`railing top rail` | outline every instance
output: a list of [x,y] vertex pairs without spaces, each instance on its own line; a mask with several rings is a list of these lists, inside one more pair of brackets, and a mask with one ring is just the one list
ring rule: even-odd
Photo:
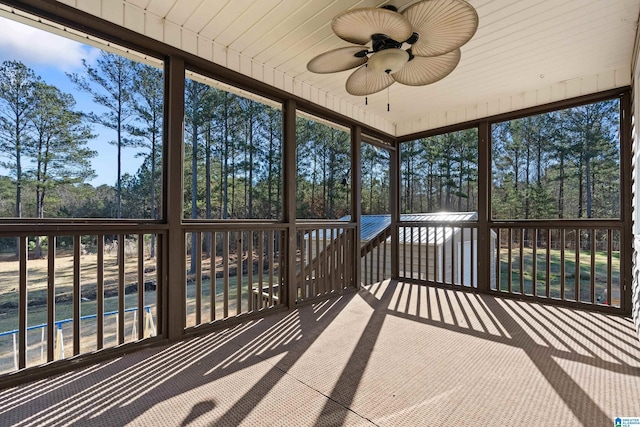
[[524,228],[561,229],[566,228],[577,229],[622,228],[624,225],[624,221],[619,220],[583,219],[571,220],[559,219],[554,220],[528,220],[506,221],[490,221],[490,228]]
[[262,222],[245,222],[231,221],[227,222],[213,221],[202,222],[198,221],[190,222],[182,223],[182,228],[185,233],[196,232],[223,231],[245,231],[278,230],[286,230],[288,226],[284,223]]
[[417,227],[434,226],[441,227],[443,226],[447,227],[454,226],[465,227],[463,226],[472,227],[478,227],[478,221],[474,220],[457,220],[455,221],[400,221],[397,223],[399,227]]
[[298,226],[302,226],[306,228],[316,227],[317,228],[352,228],[357,226],[357,222],[336,220],[323,220],[313,219],[311,220],[297,220],[296,225]]
[[0,226],[0,237],[39,236],[61,236],[84,235],[117,234],[128,234],[133,235],[138,234],[159,233],[165,233],[169,227],[165,224],[147,224],[117,223],[17,223],[13,224],[3,223]]

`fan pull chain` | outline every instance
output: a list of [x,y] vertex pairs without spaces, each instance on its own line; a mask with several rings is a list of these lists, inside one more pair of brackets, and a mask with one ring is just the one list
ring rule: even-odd
[[388,97],[387,110],[389,113],[390,109],[390,99],[389,92],[390,92],[389,88],[387,88]]
[[[366,68],[365,75],[365,87],[369,86],[368,85],[368,65],[369,64],[365,63],[365,70]],[[365,105],[368,105],[368,98],[369,97],[365,96]]]

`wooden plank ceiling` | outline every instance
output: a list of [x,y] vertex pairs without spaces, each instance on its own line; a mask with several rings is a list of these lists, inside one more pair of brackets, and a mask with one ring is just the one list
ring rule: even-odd
[[[416,0],[74,0],[59,0],[65,3],[168,43],[291,92],[393,134],[401,135],[630,84],[632,56],[640,6],[639,0],[469,0],[479,13],[480,25],[475,37],[462,48],[462,59],[457,69],[445,79],[428,86],[410,87],[395,83],[389,89],[369,97],[367,106],[362,98],[347,94],[344,85],[350,71],[321,76],[307,71],[306,64],[311,58],[330,49],[350,45],[332,33],[330,23],[335,15],[346,9],[391,4],[402,10]],[[391,111],[387,111],[387,100],[391,103]]]

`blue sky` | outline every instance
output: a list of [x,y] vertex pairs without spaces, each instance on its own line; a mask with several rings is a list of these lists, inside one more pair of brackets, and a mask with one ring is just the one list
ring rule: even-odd
[[[55,86],[64,92],[72,94],[76,101],[76,109],[82,111],[93,111],[99,114],[103,109],[92,101],[90,95],[77,90],[65,73],[73,73],[84,74],[82,59],[86,59],[89,64],[93,64],[99,54],[99,49],[23,24],[0,17],[0,61],[17,60],[22,62],[31,69],[47,83]],[[93,131],[98,137],[89,143],[89,147],[98,152],[98,156],[92,159],[92,165],[97,177],[89,183],[95,186],[103,184],[115,185],[117,178],[117,148],[107,142],[115,140],[115,132],[93,123]],[[143,160],[135,157],[137,150],[129,148],[123,150],[123,173],[135,173]],[[0,167],[0,175],[8,172]]]

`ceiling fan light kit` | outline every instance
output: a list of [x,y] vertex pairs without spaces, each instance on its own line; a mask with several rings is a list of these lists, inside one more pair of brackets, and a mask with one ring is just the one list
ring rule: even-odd
[[346,81],[346,91],[352,95],[365,96],[383,90],[395,82],[412,86],[419,86],[433,83],[449,75],[460,61],[460,47],[472,38],[478,28],[478,16],[474,8],[464,0],[422,0],[408,7],[400,13],[393,7],[351,9],[337,15],[332,22],[332,31],[343,40],[360,45],[335,49],[316,56],[306,65],[309,71],[317,73],[331,73],[357,68]]
[[383,72],[389,74],[399,71],[409,60],[410,56],[408,52],[399,48],[391,48],[389,49],[381,50],[373,55],[368,61],[368,68],[373,72]]

